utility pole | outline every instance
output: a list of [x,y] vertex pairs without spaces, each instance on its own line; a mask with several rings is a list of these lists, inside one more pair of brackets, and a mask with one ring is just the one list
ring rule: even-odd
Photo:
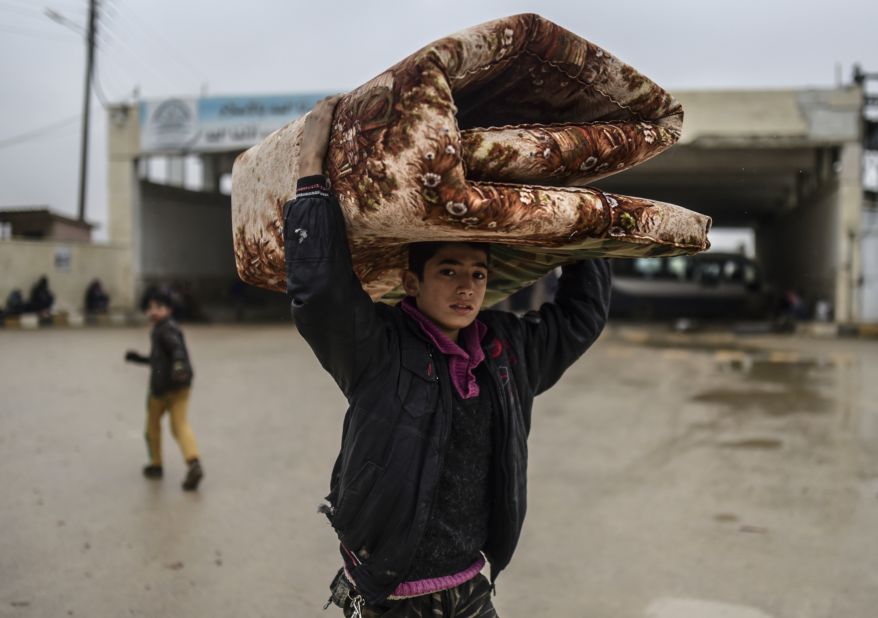
[[88,26],[86,36],[87,51],[85,77],[83,103],[83,117],[81,141],[80,170],[78,201],[78,221],[85,222],[85,200],[87,180],[89,133],[90,105],[95,41],[96,7],[96,0],[89,0]]

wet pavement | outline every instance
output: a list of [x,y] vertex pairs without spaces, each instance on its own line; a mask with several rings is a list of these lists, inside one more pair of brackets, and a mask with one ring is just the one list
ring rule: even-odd
[[[781,336],[734,336],[721,333],[683,334],[633,327],[613,327],[553,390],[536,399],[531,438],[529,512],[516,557],[497,582],[496,605],[502,617],[562,616],[672,618],[873,618],[878,594],[878,342]],[[187,326],[186,330],[197,374],[189,413],[207,472],[197,495],[180,491],[184,465],[165,427],[165,480],[148,482],[139,475],[146,454],[142,436],[146,370],[121,362],[125,349],[148,347],[145,327],[0,333],[0,617],[86,616],[261,617],[341,615],[322,608],[338,561],[332,532],[317,511],[338,445],[344,401],[294,331],[287,327]]]

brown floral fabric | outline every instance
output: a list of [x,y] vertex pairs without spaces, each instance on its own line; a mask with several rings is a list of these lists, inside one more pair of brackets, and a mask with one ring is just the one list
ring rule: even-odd
[[[664,151],[679,139],[683,113],[681,106],[659,86],[599,47],[538,16],[526,13],[478,25],[429,45],[340,99],[333,122],[326,170],[346,218],[355,271],[373,299],[400,297],[399,274],[406,262],[406,243],[428,240],[462,240],[494,243],[488,303],[495,302],[538,278],[558,265],[589,257],[659,256],[706,250],[711,219],[680,207],[640,198],[609,194],[583,185],[634,166]],[[299,118],[238,157],[234,167],[232,199],[235,251],[239,274],[247,282],[277,290],[285,290],[281,212],[283,204],[294,197],[303,120]]]
[[659,146],[663,149],[677,140],[677,134],[664,127],[649,123],[616,121],[587,124],[525,125],[463,130],[461,137],[463,162],[469,179],[545,185],[581,185],[613,174],[642,162],[655,155]]

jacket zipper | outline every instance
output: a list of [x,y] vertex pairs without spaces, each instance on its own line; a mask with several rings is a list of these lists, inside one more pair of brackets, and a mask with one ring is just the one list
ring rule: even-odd
[[[426,532],[427,525],[432,514],[438,489],[439,483],[444,465],[444,460],[448,446],[449,423],[446,418],[443,426],[439,457],[436,476],[430,499],[429,509],[417,542],[416,548],[420,545]],[[433,367],[434,379],[439,389],[439,395],[444,409],[445,398],[439,378],[439,372],[436,366],[433,358],[432,351],[428,345],[428,357]]]
[[[508,446],[510,429],[510,425],[508,417],[509,410],[507,405],[504,405],[503,387],[496,375],[496,371],[492,370],[497,368],[496,363],[492,363],[493,367],[489,372],[499,400],[495,402],[498,406],[498,412],[497,417],[502,424],[502,434],[499,449],[500,472],[503,476],[503,484],[506,496],[510,495],[510,475],[508,463]],[[492,591],[496,596],[496,582],[499,572],[495,568],[495,564],[491,561],[490,578],[490,582]]]

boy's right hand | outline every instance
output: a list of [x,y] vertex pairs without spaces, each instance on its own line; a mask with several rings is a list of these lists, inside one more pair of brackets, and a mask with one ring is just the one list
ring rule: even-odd
[[125,361],[130,362],[141,362],[143,358],[138,352],[132,350],[128,350],[125,354]]
[[308,176],[323,174],[323,163],[328,147],[330,131],[334,110],[340,98],[339,95],[325,98],[318,102],[305,118],[302,135],[301,146],[299,157],[299,178],[304,178]]

